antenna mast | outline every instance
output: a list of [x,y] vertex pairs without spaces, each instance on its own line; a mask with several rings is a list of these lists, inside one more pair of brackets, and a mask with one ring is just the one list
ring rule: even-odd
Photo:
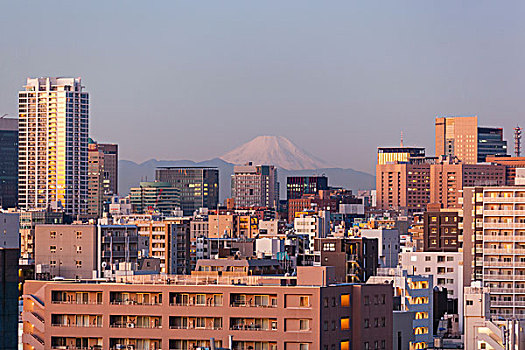
[[514,152],[516,157],[520,157],[521,153],[521,134],[522,128],[517,125],[514,129]]

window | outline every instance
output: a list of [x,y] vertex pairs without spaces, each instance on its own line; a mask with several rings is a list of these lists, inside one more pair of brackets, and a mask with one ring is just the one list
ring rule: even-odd
[[51,247],[50,245],[50,251],[51,253],[55,253],[56,251],[56,246],[52,245]]
[[369,305],[369,296],[365,296],[364,299],[364,305]]
[[345,340],[340,342],[340,349],[343,350],[350,350],[350,344],[349,340]]
[[368,318],[364,320],[364,328],[369,328],[369,323],[370,323]]
[[76,233],[76,237],[77,239],[81,239],[82,237],[82,232],[81,231],[77,231]]
[[447,259],[447,261],[454,261],[454,257],[450,256],[448,256]]
[[429,267],[425,267],[425,272],[431,272],[431,268]]
[[429,256],[425,256],[425,261],[431,261],[431,257]]
[[341,306],[344,307],[350,307],[350,295],[348,294],[342,294],[341,297]]
[[55,239],[56,237],[56,231],[51,231],[50,233],[50,237],[51,239]]
[[445,256],[438,256],[437,259],[438,262],[444,262],[445,260]]
[[309,350],[309,344],[302,343],[301,345],[300,343],[299,350]]
[[384,305],[385,304],[386,296],[387,295],[383,294],[380,296],[380,303]]
[[309,307],[310,305],[309,300],[309,296],[301,296],[300,299],[300,306],[303,307]]
[[350,319],[348,318],[341,318],[341,330],[349,330],[350,328]]
[[82,261],[78,260],[76,262],[76,268],[81,268],[82,266]]
[[309,320],[307,319],[301,319],[300,322],[300,330],[309,330]]
[[336,325],[335,321],[333,321],[331,322],[332,330],[335,330],[336,329]]
[[196,324],[195,328],[205,328],[206,326],[205,318],[203,317],[197,317],[196,320]]
[[323,305],[325,308],[329,306],[329,302],[327,297],[326,296],[323,300]]
[[471,306],[473,305],[473,300],[467,300],[466,303],[466,305]]
[[374,326],[376,329],[379,325],[379,319],[378,318],[374,318]]
[[369,342],[364,342],[364,348],[365,350],[369,350],[370,349]]
[[454,272],[454,269],[450,267],[451,268],[447,268],[447,272]]
[[324,243],[323,246],[323,251],[330,251],[335,252],[335,243]]
[[324,331],[328,331],[328,321],[324,321],[323,325],[323,329]]
[[56,261],[55,260],[51,260],[50,262],[50,266],[56,266]]
[[335,297],[332,297],[332,307],[335,307],[336,305],[336,301]]
[[381,319],[381,326],[384,327],[386,326],[386,319],[387,318],[383,317]]
[[82,253],[82,247],[81,246],[77,246],[76,248],[76,252],[78,253]]
[[196,297],[196,305],[205,305],[206,303],[206,295],[204,294],[197,294]]

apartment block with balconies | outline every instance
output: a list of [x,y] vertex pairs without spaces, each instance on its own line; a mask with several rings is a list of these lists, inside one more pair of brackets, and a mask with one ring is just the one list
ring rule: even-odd
[[[392,345],[392,287],[388,285],[333,284],[333,267],[300,267],[297,277],[261,276],[184,276],[180,275],[119,277],[114,282],[90,281],[28,281],[24,287],[23,334],[22,338],[24,349],[97,349],[193,349],[200,346],[208,348],[213,337],[216,346],[234,349],[362,349],[367,348],[390,349]],[[365,328],[365,317],[369,326]]]

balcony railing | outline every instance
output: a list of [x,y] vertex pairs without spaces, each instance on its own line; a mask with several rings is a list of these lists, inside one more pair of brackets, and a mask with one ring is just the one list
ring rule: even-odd
[[275,331],[278,329],[269,327],[265,328],[261,328],[263,327],[259,325],[232,325],[231,327],[230,325],[230,330],[238,330],[257,331]]
[[222,326],[210,326],[200,327],[194,326],[194,327],[179,325],[170,325],[169,329],[187,329],[206,330],[221,330],[223,329]]
[[144,305],[150,306],[155,305],[162,305],[162,303],[158,302],[141,302],[130,300],[126,300],[128,301],[111,301],[110,304],[115,305],[139,305],[137,306]]
[[68,328],[73,327],[92,328],[102,328],[102,324],[79,324],[73,323],[69,324],[57,323],[53,323],[52,326],[55,327],[63,327]]
[[258,304],[254,304],[247,302],[231,302],[230,305],[232,307],[250,307],[269,308],[275,308],[278,306],[269,304],[267,305]]
[[112,323],[111,325],[110,323],[110,328],[131,328],[150,329],[160,329],[163,327],[160,325],[156,326],[148,325],[140,325],[140,326],[135,323]]

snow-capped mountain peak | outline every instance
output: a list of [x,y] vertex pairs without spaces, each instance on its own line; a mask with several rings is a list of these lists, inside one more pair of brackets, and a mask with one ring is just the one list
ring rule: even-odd
[[259,136],[220,157],[220,158],[230,163],[237,164],[244,164],[250,161],[257,165],[274,165],[280,168],[291,170],[301,170],[325,168],[330,166],[326,163],[298,147],[285,137],[279,136]]

